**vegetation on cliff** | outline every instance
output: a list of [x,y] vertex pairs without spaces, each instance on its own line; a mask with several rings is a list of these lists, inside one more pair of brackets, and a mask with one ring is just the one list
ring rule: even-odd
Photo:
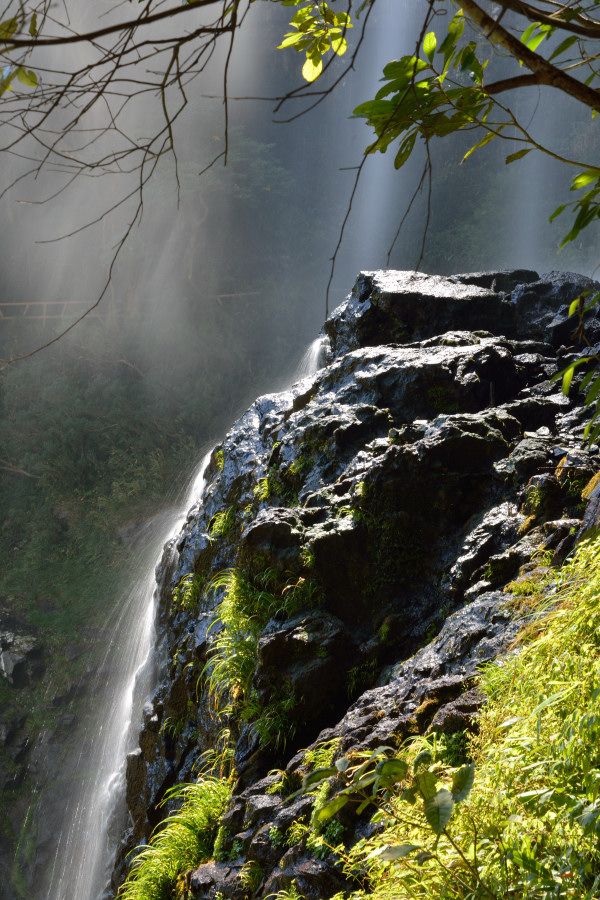
[[[600,758],[597,751],[600,726],[600,613],[597,600],[600,589],[600,538],[584,542],[549,590],[544,582],[528,623],[508,654],[484,669],[477,683],[488,699],[479,719],[478,734],[465,741],[463,735],[421,737],[402,744],[396,751],[386,747],[369,754],[336,757],[336,741],[325,746],[321,759],[305,759],[309,771],[301,790],[314,801],[310,826],[292,825],[286,833],[272,831],[270,839],[291,846],[300,841],[318,857],[331,853],[356,886],[351,899],[432,898],[577,897],[581,900],[600,896]],[[181,866],[173,865],[171,845],[183,816],[191,811],[194,800],[191,792],[182,811],[164,822],[129,879],[122,895],[129,900],[166,900],[186,896],[190,886]],[[366,838],[337,843],[348,830],[348,809],[354,807],[359,815],[373,814]],[[194,857],[186,857],[185,868],[203,863],[216,849],[203,846]],[[249,897],[256,886],[248,874],[257,861],[247,858],[244,870],[248,876],[239,889]],[[155,868],[169,869],[170,876],[161,880],[147,874]],[[294,883],[280,900],[299,900]],[[294,786],[281,784],[278,789],[290,791]],[[531,593],[522,602],[533,606]]]

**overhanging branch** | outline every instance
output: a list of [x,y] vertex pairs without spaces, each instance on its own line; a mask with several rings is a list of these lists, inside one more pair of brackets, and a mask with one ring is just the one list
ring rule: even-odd
[[600,112],[600,94],[592,88],[576,79],[538,54],[531,50],[487,13],[473,0],[461,0],[462,7],[466,15],[483,30],[490,41],[504,48],[516,59],[521,61],[536,77],[536,84],[551,86],[566,93],[592,109]]

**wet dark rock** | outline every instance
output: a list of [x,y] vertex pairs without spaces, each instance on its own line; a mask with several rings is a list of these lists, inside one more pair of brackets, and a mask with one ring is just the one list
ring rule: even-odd
[[41,644],[35,637],[11,631],[2,631],[0,635],[0,673],[14,688],[22,688],[27,686],[33,681],[40,679],[44,675],[43,648]]
[[264,886],[264,896],[280,891],[289,890],[293,881],[297,888],[307,900],[319,900],[323,897],[328,897],[340,892],[346,892],[352,888],[351,883],[344,878],[342,870],[331,860],[320,860],[302,853],[295,848],[290,848],[273,871]]
[[[508,583],[542,578],[571,551],[579,534],[600,526],[599,458],[581,443],[587,414],[576,391],[566,398],[552,377],[572,352],[567,306],[591,281],[581,276],[520,270],[443,277],[403,272],[362,272],[351,295],[325,324],[328,364],[285,392],[259,397],[212,454],[202,498],[191,510],[179,536],[169,543],[157,571],[159,586],[158,644],[160,682],[144,709],[138,749],[127,758],[127,793],[130,827],[118,864],[136,841],[147,838],[163,813],[158,805],[171,785],[194,778],[203,753],[217,744],[224,723],[210,712],[214,704],[202,675],[223,624],[214,620],[226,590],[220,572],[235,569],[250,587],[245,637],[254,654],[243,718],[229,720],[239,775],[230,807],[222,822],[222,861],[203,864],[189,878],[192,897],[264,897],[295,884],[309,900],[349,889],[332,856],[314,857],[302,842],[290,847],[282,839],[293,823],[310,820],[310,797],[283,803],[272,770],[296,788],[308,768],[305,752],[336,739],[338,754],[368,749],[432,730],[454,733],[474,728],[482,700],[475,683],[478,668],[510,646],[523,622],[524,609],[506,589]],[[199,586],[197,607],[173,603],[173,587],[190,575]],[[244,864],[260,866],[250,887]],[[348,841],[365,826],[348,822]]]

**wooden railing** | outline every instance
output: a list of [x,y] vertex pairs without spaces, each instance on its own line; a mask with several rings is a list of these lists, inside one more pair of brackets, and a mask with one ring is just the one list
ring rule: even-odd
[[[28,318],[45,321],[51,319],[59,319],[68,315],[74,318],[86,310],[86,302],[78,300],[46,301],[0,302],[0,319]],[[221,305],[223,301],[235,300],[260,295],[258,291],[252,292],[227,293],[211,295],[211,299],[215,300]],[[102,318],[106,313],[106,308],[101,305],[88,312],[89,317]]]
[[[15,318],[25,318],[43,320],[62,318],[68,314],[73,316],[78,312],[84,313],[87,305],[82,301],[70,300],[62,301],[34,301],[12,302],[0,302],[0,319]],[[99,318],[102,314],[97,307],[88,314]]]

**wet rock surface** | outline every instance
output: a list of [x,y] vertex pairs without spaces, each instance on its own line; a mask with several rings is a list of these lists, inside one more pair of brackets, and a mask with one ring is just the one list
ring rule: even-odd
[[[306,752],[334,740],[337,754],[369,749],[430,730],[452,733],[474,728],[482,699],[473,680],[478,667],[510,646],[527,614],[526,604],[514,602],[521,586],[561,563],[582,533],[599,525],[598,453],[581,442],[586,413],[575,388],[567,399],[552,377],[571,355],[568,304],[592,283],[582,276],[521,270],[441,277],[399,272],[361,273],[351,295],[325,324],[326,366],[285,392],[258,398],[212,454],[203,495],[159,564],[158,655],[163,664],[160,683],[145,707],[138,749],[127,759],[129,823],[113,882],[122,880],[126,852],[149,835],[165,811],[159,804],[171,785],[195,778],[205,750],[217,746],[224,723],[232,730],[239,779],[222,829],[219,858],[189,873],[187,889],[196,898],[263,896],[296,884],[305,898],[327,897],[347,887],[332,855],[317,858],[302,842],[290,846],[283,838],[293,823],[309,820],[310,800],[303,796],[288,804],[274,790],[273,766],[289,784],[307,771]],[[254,656],[243,690],[244,715],[223,720],[214,714],[214,691],[205,674],[224,622],[217,615],[231,583],[217,575],[232,570],[253,604],[246,635]],[[173,592],[184,579],[194,593]]]

